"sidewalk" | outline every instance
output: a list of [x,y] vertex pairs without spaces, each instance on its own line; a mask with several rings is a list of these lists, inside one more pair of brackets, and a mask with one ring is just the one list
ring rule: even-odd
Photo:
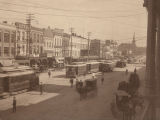
[[[41,92],[31,91],[29,92],[28,92],[16,95],[17,105],[18,106],[28,106],[30,105],[39,103],[46,100],[57,96],[58,95],[60,94],[56,93],[48,93],[44,92],[41,96],[40,93]],[[0,102],[0,111],[11,109],[13,107],[12,104],[13,100],[13,96],[8,97],[10,98],[5,99],[1,99]]]

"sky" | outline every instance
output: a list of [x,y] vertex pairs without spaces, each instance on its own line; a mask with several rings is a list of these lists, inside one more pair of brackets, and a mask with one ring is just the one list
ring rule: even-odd
[[17,21],[25,23],[26,22],[27,14],[29,13],[33,14],[32,25],[38,27],[43,28],[47,28],[49,25],[52,29],[57,28],[64,29],[65,32],[69,33],[71,26],[76,34],[87,37],[87,32],[91,32],[90,39],[97,39],[106,40],[110,39],[115,40],[120,43],[131,43],[134,34],[135,32],[136,42],[137,46],[146,46],[147,26],[147,12],[143,5],[143,0],[0,0],[0,22],[6,20],[10,22],[15,22]]

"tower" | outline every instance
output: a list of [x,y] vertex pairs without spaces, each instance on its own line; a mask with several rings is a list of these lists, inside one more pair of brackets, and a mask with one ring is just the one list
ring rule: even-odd
[[135,47],[136,45],[135,35],[135,31],[134,33],[132,43]]

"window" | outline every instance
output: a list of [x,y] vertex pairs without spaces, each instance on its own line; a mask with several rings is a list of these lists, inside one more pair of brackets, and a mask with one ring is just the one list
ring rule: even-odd
[[17,31],[17,41],[20,41],[20,31]]
[[23,44],[22,49],[23,53],[25,53],[25,46]]
[[37,46],[37,55],[39,52],[39,46]]
[[40,39],[39,37],[41,43],[43,43],[43,39],[42,35],[40,35]]
[[13,46],[11,49],[11,55],[14,56],[15,54],[15,50]]
[[55,46],[57,46],[57,39],[55,37]]
[[4,47],[4,56],[9,56],[9,47]]
[[34,34],[34,40],[36,43],[36,34]]
[[11,41],[13,44],[16,40],[16,36],[15,32],[11,34]]
[[4,41],[5,43],[9,43],[9,33],[4,33]]
[[25,38],[25,32],[22,32],[22,39],[24,42]]
[[39,44],[39,34],[37,34],[37,41]]

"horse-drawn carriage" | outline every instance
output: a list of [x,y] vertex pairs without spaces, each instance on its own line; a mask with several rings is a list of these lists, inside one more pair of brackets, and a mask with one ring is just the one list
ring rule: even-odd
[[79,80],[76,84],[76,89],[77,91],[80,95],[80,100],[87,98],[87,97],[89,94],[96,95],[97,95],[97,79],[86,79],[84,82],[80,81]]
[[138,106],[142,108],[143,108],[143,103],[144,101],[142,96],[138,94],[138,90],[140,86],[138,74],[137,76],[136,72],[131,74],[128,82],[124,81],[120,82],[118,86],[118,89],[115,95],[115,100],[111,105],[112,110],[111,108],[111,110],[114,116],[117,117],[118,111],[121,111],[123,114],[123,120],[134,120],[135,118],[136,111],[136,107]]

